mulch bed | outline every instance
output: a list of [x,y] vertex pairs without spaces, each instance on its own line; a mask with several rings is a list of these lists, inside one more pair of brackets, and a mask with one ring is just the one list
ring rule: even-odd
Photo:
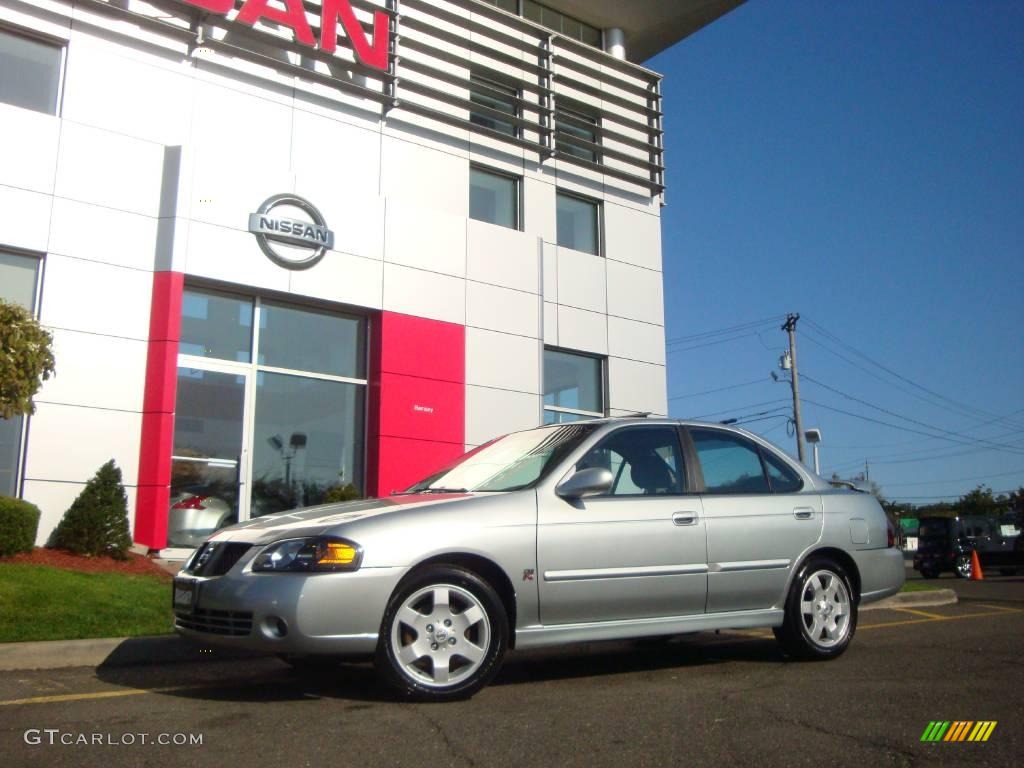
[[118,573],[130,575],[144,575],[155,576],[171,579],[171,574],[150,558],[132,552],[128,552],[128,559],[123,561],[104,556],[100,557],[87,557],[74,554],[63,550],[37,547],[30,553],[20,553],[11,557],[0,558],[0,563],[22,564],[44,566],[74,571],[96,573]]

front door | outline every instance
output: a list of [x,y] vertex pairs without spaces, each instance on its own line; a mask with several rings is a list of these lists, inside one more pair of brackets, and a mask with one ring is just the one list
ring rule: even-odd
[[571,501],[553,495],[539,500],[538,539],[538,571],[541,622],[546,625],[698,614],[703,613],[707,589],[705,523],[698,496],[686,494],[686,479],[677,429],[664,425],[622,427],[603,439],[575,468],[603,467],[613,471],[614,483],[608,494]]

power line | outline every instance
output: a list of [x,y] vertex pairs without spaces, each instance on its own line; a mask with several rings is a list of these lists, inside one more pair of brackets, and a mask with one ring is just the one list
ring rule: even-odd
[[1012,447],[1002,443],[997,443],[981,438],[975,438],[960,432],[955,432],[905,416],[844,392],[804,374],[804,378],[815,384],[852,401],[862,404],[886,414],[929,429],[956,437],[962,437],[975,442],[1001,448]]
[[701,332],[687,336],[677,337],[666,340],[666,345],[684,344],[710,337],[726,335],[741,331],[745,331],[767,325],[773,325],[783,316],[777,315],[772,317],[715,330]]
[[[809,400],[805,398],[804,401],[822,408],[873,423],[908,432],[944,440],[962,445],[976,445],[973,443],[942,435],[933,435],[901,425],[894,424],[862,415]],[[1024,450],[1017,450],[1014,446],[999,444],[992,445],[1003,447],[1011,453],[1024,455]]]
[[785,399],[778,399],[731,408],[715,412],[703,414],[698,416],[692,416],[687,418],[694,420],[698,420],[727,413],[732,413],[758,407],[789,402]]
[[1024,474],[1024,467],[1015,471],[964,478],[942,479],[912,482],[894,483],[887,483],[885,487],[901,487],[923,485],[929,485],[959,482],[975,482],[980,480]]
[[668,398],[669,401],[678,400],[702,396],[710,394],[732,390],[754,385],[755,384],[762,383],[767,380],[759,377],[759,379],[743,383],[731,385],[709,390],[699,392],[673,396]]

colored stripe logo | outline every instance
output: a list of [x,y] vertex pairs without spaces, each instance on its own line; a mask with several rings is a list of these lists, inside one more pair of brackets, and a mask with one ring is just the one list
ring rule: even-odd
[[920,738],[921,742],[961,742],[965,741],[980,742],[988,741],[998,721],[931,721]]

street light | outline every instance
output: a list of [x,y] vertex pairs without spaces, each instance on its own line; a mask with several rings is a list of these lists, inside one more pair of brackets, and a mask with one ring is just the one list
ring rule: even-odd
[[816,474],[820,474],[819,455],[819,450],[818,446],[821,441],[822,437],[820,429],[814,428],[805,431],[804,435],[807,442],[811,444],[813,448],[814,468]]

